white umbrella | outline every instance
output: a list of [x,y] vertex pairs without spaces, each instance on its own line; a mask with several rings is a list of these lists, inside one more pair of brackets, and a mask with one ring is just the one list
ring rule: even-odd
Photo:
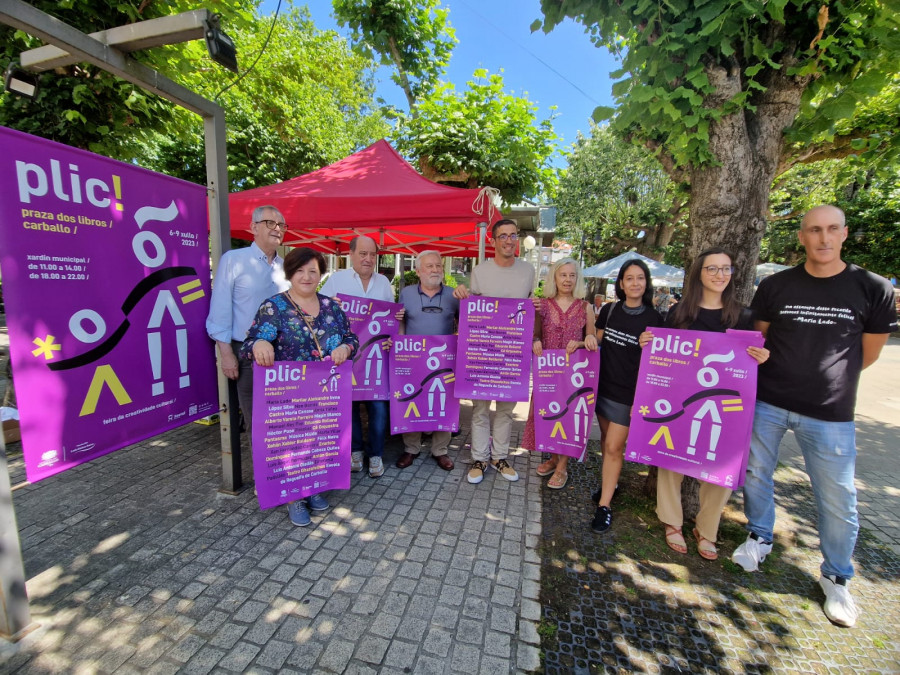
[[768,276],[784,270],[790,269],[790,266],[773,263],[763,263],[756,266],[756,274],[757,278]]
[[629,260],[634,259],[642,260],[649,268],[654,285],[659,281],[661,285],[673,285],[678,286],[683,285],[684,273],[682,269],[656,261],[635,252],[627,252],[608,260],[594,265],[583,270],[583,275],[587,277],[615,279],[622,265]]

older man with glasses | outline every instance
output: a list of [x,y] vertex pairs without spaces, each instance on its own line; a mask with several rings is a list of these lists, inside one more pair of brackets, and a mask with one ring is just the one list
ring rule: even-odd
[[[495,257],[476,266],[471,274],[471,291],[464,285],[458,286],[454,293],[455,298],[462,299],[472,294],[503,298],[527,298],[531,296],[534,288],[535,271],[532,265],[515,257],[518,243],[518,227],[514,220],[504,219],[492,225],[492,237],[495,253]],[[490,400],[473,400],[473,408],[471,430],[471,451],[473,463],[467,475],[467,481],[472,484],[481,483],[488,464],[509,481],[518,481],[518,473],[507,462],[515,401],[495,401],[496,409],[492,428],[490,418]]]
[[[453,295],[453,290],[443,285],[444,274],[440,252],[431,250],[420,252],[416,260],[416,272],[420,282],[413,286],[407,286],[400,291],[399,301],[404,307],[404,333],[408,335],[447,335],[455,333],[459,310],[459,301]],[[450,431],[435,431],[432,435],[431,454],[440,468],[450,472],[454,468],[454,464],[447,454],[451,436]],[[421,432],[403,433],[404,451],[395,463],[399,469],[407,469],[421,452]]]
[[217,343],[220,369],[229,380],[236,381],[238,400],[244,418],[246,431],[251,434],[253,381],[251,360],[239,360],[237,355],[260,306],[266,299],[287,289],[290,285],[284,275],[283,260],[277,253],[277,248],[282,244],[287,228],[284,217],[275,206],[264,205],[256,208],[252,213],[250,229],[254,239],[249,247],[227,251],[221,258],[213,284],[210,309],[206,324],[208,335]]

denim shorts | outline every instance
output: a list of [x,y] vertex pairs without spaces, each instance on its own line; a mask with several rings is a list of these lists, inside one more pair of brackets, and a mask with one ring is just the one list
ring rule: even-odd
[[631,410],[632,406],[614,401],[610,399],[598,396],[596,406],[596,413],[611,422],[627,427],[630,425]]

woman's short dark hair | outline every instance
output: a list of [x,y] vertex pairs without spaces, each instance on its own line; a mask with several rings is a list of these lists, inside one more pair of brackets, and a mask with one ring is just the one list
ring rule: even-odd
[[323,254],[308,247],[294,248],[285,256],[284,263],[284,271],[286,280],[290,280],[297,271],[311,260],[315,259],[317,261],[320,274],[324,274],[326,270],[326,262]]
[[644,261],[636,258],[627,260],[620,268],[617,277],[615,285],[615,290],[617,298],[622,301],[626,300],[626,295],[622,285],[622,281],[626,273],[627,269],[633,266],[637,266],[645,273],[646,286],[642,298],[642,304],[647,305],[652,307],[653,293],[654,293],[652,285],[650,270]]

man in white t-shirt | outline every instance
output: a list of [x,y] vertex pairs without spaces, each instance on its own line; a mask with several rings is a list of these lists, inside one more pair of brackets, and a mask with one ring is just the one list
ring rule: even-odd
[[[463,299],[471,294],[503,298],[527,298],[531,296],[534,288],[535,271],[532,265],[516,258],[518,239],[518,228],[514,220],[499,220],[492,228],[492,237],[495,253],[495,257],[476,266],[471,274],[471,290],[460,284],[454,292],[454,298]],[[507,461],[515,401],[495,401],[496,409],[492,428],[490,420],[490,400],[474,400],[471,427],[471,451],[473,462],[467,476],[468,482],[474,484],[482,482],[488,464],[494,468],[508,481],[518,481],[518,474]]]
[[[340,294],[394,302],[394,294],[390,283],[386,277],[376,271],[377,257],[377,244],[369,236],[361,235],[353,238],[349,244],[351,268],[332,272],[319,292],[330,297]],[[369,477],[376,478],[384,474],[383,452],[388,422],[388,401],[352,401],[352,418],[351,471],[358,472],[363,470],[364,455],[369,455]],[[365,404],[368,417],[368,439],[363,438],[361,417],[359,409],[360,404]]]

